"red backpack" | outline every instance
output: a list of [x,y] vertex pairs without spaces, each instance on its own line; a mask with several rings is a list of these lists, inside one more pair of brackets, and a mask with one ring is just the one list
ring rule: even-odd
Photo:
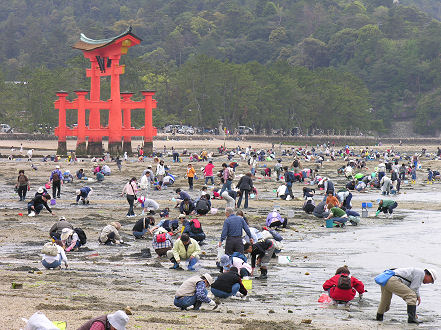
[[166,233],[159,233],[161,234],[157,234],[155,238],[157,243],[162,243],[166,241]]

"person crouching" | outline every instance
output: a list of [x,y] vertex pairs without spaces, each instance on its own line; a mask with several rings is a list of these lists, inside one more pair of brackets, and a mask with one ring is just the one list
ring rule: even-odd
[[208,303],[210,306],[215,307],[217,306],[215,302],[207,296],[207,288],[213,284],[213,280],[211,276],[207,273],[191,277],[183,282],[176,292],[174,301],[174,305],[182,310],[185,310],[192,305],[194,310],[199,310],[200,306],[204,303]]
[[350,271],[347,266],[337,268],[335,275],[326,281],[323,285],[323,289],[328,292],[330,297],[337,303],[343,303],[345,304],[354,299],[357,292],[359,293],[360,300],[362,297],[364,292],[365,292],[363,283],[354,277],[348,276],[350,275]]
[[248,292],[244,286],[243,286],[241,278],[236,267],[231,267],[229,271],[221,274],[214,282],[211,287],[211,291],[215,297],[226,298],[234,296],[238,297],[242,297],[246,296]]

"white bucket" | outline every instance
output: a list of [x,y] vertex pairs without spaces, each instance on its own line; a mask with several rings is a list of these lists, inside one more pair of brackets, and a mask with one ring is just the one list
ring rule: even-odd
[[278,263],[281,264],[289,264],[294,262],[292,261],[290,256],[280,256],[279,254],[278,259]]

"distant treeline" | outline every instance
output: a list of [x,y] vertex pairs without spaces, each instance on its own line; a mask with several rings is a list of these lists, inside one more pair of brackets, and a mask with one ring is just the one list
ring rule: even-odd
[[[201,0],[128,0],[124,1],[68,0],[13,0],[0,2],[0,120],[27,131],[49,130],[56,125],[57,115],[53,107],[56,91],[61,89],[69,91],[89,87],[84,71],[89,65],[80,52],[71,48],[82,32],[94,39],[115,36],[132,24],[134,33],[144,40],[140,45],[132,48],[122,61],[126,66],[126,74],[122,76],[121,89],[135,92],[147,88],[157,90],[158,108],[154,111],[155,126],[178,123],[214,128],[221,117],[229,128],[244,125],[259,128],[343,129],[358,128],[365,131],[373,130],[385,132],[392,121],[398,119],[413,119],[418,133],[430,135],[439,133],[441,121],[441,24],[435,17],[440,17],[441,3],[436,0],[400,0],[400,5],[394,5],[392,0],[229,0],[223,1]],[[109,80],[103,79],[102,98],[108,97]],[[135,125],[142,125],[142,113],[133,113]],[[68,114],[69,123],[76,123],[74,112]]]

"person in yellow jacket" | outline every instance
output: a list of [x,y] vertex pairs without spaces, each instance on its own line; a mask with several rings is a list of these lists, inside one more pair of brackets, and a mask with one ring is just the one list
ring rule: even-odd
[[193,190],[193,181],[196,173],[194,168],[192,164],[190,163],[189,165],[188,163],[186,177],[187,177],[189,186],[189,190]]
[[172,250],[167,251],[167,256],[173,264],[173,266],[169,268],[172,269],[183,270],[180,266],[180,260],[188,260],[188,270],[195,270],[194,266],[198,261],[201,250],[199,245],[197,241],[191,238],[185,232],[180,238],[176,240],[173,246]]

